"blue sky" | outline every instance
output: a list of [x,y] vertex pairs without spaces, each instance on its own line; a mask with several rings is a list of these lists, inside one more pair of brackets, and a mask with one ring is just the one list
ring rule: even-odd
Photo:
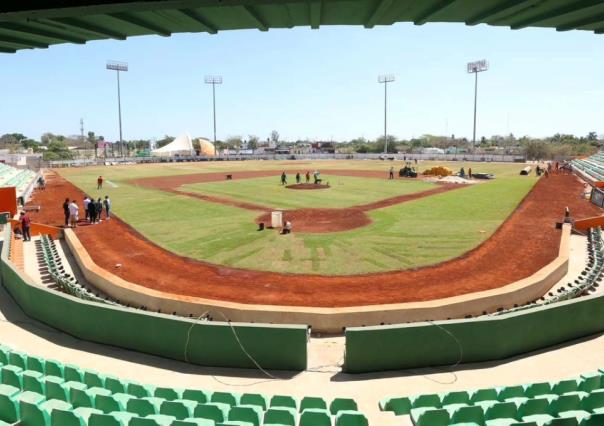
[[480,75],[478,137],[500,134],[543,136],[559,132],[583,135],[593,130],[602,133],[604,82],[604,37],[585,32],[558,32],[548,29],[511,30],[484,26],[468,27],[458,24],[430,24],[419,27],[407,23],[368,30],[360,27],[323,27],[318,30],[307,29],[221,32],[216,35],[182,34],[166,38],[157,36],[137,37],[124,41],[97,41],[83,45],[67,45],[0,55],[0,133],[21,132],[36,139],[45,131],[63,134],[79,134],[79,118],[84,118],[86,131],[92,130],[110,140],[118,139],[116,74],[105,69],[106,60],[128,61],[131,70],[121,76],[124,139],[160,137],[188,132],[195,136],[212,136],[211,88],[203,84],[204,74],[222,74],[225,83],[217,88],[218,138],[254,134],[265,140],[274,128],[288,141],[300,138],[345,140],[362,136],[373,139],[383,133],[383,87],[377,83],[377,74],[393,73],[397,81],[389,86],[389,133],[405,139],[427,133],[472,137],[473,78],[465,71],[467,61],[488,58],[492,69]]

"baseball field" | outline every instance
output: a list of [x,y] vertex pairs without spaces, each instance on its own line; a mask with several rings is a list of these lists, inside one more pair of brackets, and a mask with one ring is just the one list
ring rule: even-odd
[[[494,173],[496,179],[471,185],[437,184],[421,179],[387,179],[389,166],[402,167],[402,162],[379,161],[259,162],[235,162],[169,163],[132,166],[74,168],[61,170],[61,175],[93,197],[111,196],[114,214],[157,245],[182,256],[236,268],[303,274],[338,275],[363,274],[414,268],[434,264],[458,257],[486,241],[515,209],[537,181],[534,177],[519,176],[520,164],[476,163],[449,163],[449,167],[456,171],[462,166],[475,172]],[[289,185],[295,182],[295,172],[304,173],[319,170],[324,183],[329,183],[329,188],[317,190],[295,190],[281,186],[279,177],[282,171],[287,171]],[[285,209],[285,217],[292,222],[294,233],[281,236],[277,230],[258,231],[258,222],[268,220],[269,211]],[[96,190],[96,178],[102,174],[106,182],[102,190]],[[420,171],[437,163],[421,162]],[[233,180],[226,180],[226,174],[232,174]]]

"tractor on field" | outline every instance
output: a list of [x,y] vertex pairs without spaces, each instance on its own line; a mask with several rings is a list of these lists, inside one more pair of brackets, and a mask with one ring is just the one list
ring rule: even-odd
[[416,178],[417,178],[418,174],[414,167],[412,167],[410,162],[407,162],[404,167],[399,170],[399,177]]

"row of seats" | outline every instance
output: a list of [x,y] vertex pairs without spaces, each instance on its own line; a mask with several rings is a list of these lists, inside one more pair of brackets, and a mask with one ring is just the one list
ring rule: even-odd
[[551,292],[540,299],[519,307],[503,310],[492,314],[497,315],[529,309],[536,306],[546,305],[576,298],[583,295],[595,292],[604,276],[604,244],[601,227],[589,229],[587,236],[587,263],[585,267],[581,272],[579,277],[572,282],[568,282],[565,286],[560,287],[555,293]]
[[10,186],[15,186],[16,188],[20,188],[26,186],[35,178],[36,174],[35,172],[28,170],[21,170],[19,172],[4,183],[3,186],[9,187]]
[[54,241],[49,235],[42,235],[36,243],[41,254],[41,259],[53,281],[58,285],[60,289],[66,293],[84,300],[93,301],[102,303],[115,304],[108,299],[104,299],[96,295],[81,285],[73,275],[67,273],[57,249]]
[[601,154],[597,154],[586,159],[580,160],[573,160],[571,164],[572,164],[573,168],[577,169],[590,176],[595,180],[600,181],[604,181],[604,159]]
[[357,410],[357,404],[353,399],[337,398],[329,401],[319,397],[306,397],[299,399],[284,395],[271,396],[252,393],[211,392],[202,390],[156,387],[128,381],[54,361],[28,355],[0,346],[0,426],[7,424],[19,424],[25,426],[205,426],[366,426],[368,422],[365,416]]
[[586,374],[578,378],[549,383],[545,382],[522,385],[422,395],[410,397],[387,398],[380,402],[380,408],[384,411],[390,411],[397,415],[410,415],[414,425],[421,426],[449,426],[456,425],[475,426],[544,425],[571,426],[604,425],[604,373],[600,371]]

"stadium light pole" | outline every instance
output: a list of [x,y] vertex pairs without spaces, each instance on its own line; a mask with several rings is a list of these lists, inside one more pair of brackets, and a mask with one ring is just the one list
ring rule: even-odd
[[476,136],[477,114],[477,103],[478,81],[478,74],[481,72],[486,72],[489,68],[489,62],[485,60],[478,61],[467,63],[467,73],[471,74],[475,74],[474,112],[473,121],[473,133],[472,152],[474,153],[475,148]]
[[378,83],[384,84],[384,140],[385,144],[384,153],[387,154],[388,143],[387,136],[387,87],[388,83],[395,82],[395,77],[391,74],[385,75],[378,75]]
[[213,123],[214,155],[216,156],[217,149],[216,144],[216,106],[215,87],[217,84],[219,85],[223,83],[222,76],[214,75],[206,76],[204,80],[206,84],[212,84],[213,104]]
[[120,80],[120,72],[128,72],[128,64],[123,62],[112,61],[108,61],[106,65],[106,69],[116,71],[117,77],[117,83],[118,105],[119,133],[120,139],[120,153],[123,158],[123,145],[122,128],[121,105]]

